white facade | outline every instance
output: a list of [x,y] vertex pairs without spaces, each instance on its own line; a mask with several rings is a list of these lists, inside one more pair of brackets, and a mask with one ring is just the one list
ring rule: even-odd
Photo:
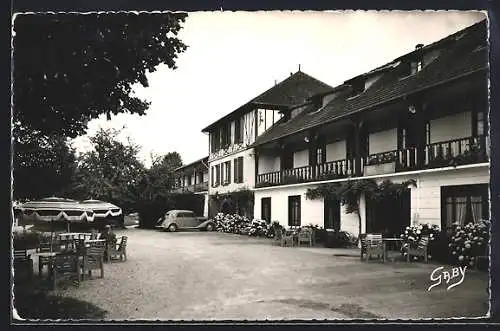
[[[489,184],[489,163],[482,163],[473,165],[409,172],[376,177],[378,184],[385,179],[398,183],[411,179],[415,179],[418,187],[411,187],[411,225],[429,223],[441,226],[441,187],[458,185]],[[301,196],[301,225],[307,225],[312,224],[324,227],[324,203],[322,199],[310,200],[306,198],[307,189],[316,187],[318,183],[312,184],[307,183],[255,189],[254,215],[261,215],[261,198],[271,198],[271,219],[278,222],[284,226],[288,226],[288,196]],[[356,236],[359,235],[359,219],[361,219],[361,232],[366,232],[366,208],[364,199],[362,196],[359,203],[360,215],[354,213],[346,214],[344,206],[341,206],[340,221],[340,229]],[[342,179],[329,182],[339,182],[347,180]]]
[[[213,188],[212,182],[212,178],[210,178],[209,185],[209,195],[229,193],[237,190],[253,188],[255,185],[255,158],[253,149],[246,149],[241,151],[216,160],[209,163],[210,168],[218,166],[221,168],[220,172],[221,178],[224,178],[223,164],[230,161],[230,181],[228,185],[223,185],[220,180],[217,186]],[[240,157],[243,157],[243,183],[235,183],[234,178],[234,160]],[[210,170],[210,177],[212,173],[212,170]]]

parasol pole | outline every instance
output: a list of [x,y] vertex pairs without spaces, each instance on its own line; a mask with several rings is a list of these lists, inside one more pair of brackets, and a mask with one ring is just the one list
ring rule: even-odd
[[51,231],[50,242],[50,253],[54,252],[53,251],[53,238],[54,228],[54,224],[53,219],[51,219],[50,224]]

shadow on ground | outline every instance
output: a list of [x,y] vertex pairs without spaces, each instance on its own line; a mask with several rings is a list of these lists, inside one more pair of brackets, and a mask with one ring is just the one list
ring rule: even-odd
[[23,284],[15,287],[14,294],[14,305],[20,318],[27,319],[55,320],[58,319],[67,320],[71,319],[76,320],[87,320],[104,319],[107,314],[106,311],[90,303],[72,298],[54,295],[50,294],[44,282],[34,280],[28,284]]

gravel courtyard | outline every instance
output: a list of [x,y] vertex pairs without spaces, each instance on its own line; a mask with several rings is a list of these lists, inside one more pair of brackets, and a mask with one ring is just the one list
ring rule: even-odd
[[462,284],[448,291],[445,285],[437,286],[428,293],[427,288],[431,285],[430,274],[438,265],[431,264],[392,262],[384,264],[376,262],[361,263],[351,250],[315,248],[285,248],[270,245],[269,240],[219,233],[193,232],[169,233],[130,228],[116,233],[129,235],[128,262],[105,264],[105,279],[97,278],[80,283],[79,287],[69,285],[53,293],[87,301],[107,311],[107,319],[188,320],[228,320],[339,319],[475,317],[483,316],[488,312],[487,273],[468,269]]

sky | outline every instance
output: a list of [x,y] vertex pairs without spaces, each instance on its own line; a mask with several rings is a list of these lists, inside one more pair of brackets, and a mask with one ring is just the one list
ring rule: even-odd
[[163,155],[169,152],[178,151],[185,165],[208,155],[208,137],[201,130],[286,78],[298,70],[299,63],[302,71],[332,86],[337,86],[344,81],[389,62],[402,55],[413,50],[417,44],[422,43],[426,45],[486,18],[483,12],[447,11],[414,11],[410,12],[394,11],[315,11],[225,12],[190,12],[178,36],[189,48],[177,58],[177,69],[172,70],[163,65],[158,66],[155,72],[147,74],[150,87],[134,86],[135,95],[152,103],[144,116],[120,114],[107,121],[104,116],[89,123],[87,134],[72,141],[79,152],[90,150],[88,135],[93,135],[100,127],[122,129],[121,138],[125,143],[128,136],[135,143],[141,146],[140,158],[149,167],[151,159],[150,155]]

